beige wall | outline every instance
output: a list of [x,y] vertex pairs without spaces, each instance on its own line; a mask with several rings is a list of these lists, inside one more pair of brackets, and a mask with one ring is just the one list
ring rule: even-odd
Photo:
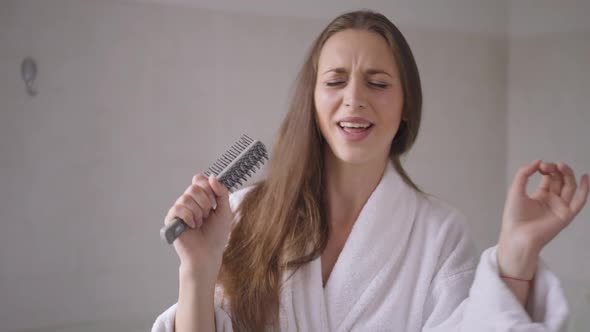
[[[578,182],[583,173],[590,173],[590,36],[590,1],[577,1],[522,0],[511,3],[511,31],[508,67],[509,86],[508,91],[508,156],[507,171],[509,175],[515,172],[519,164],[538,158],[569,163],[577,173]],[[550,266],[562,279],[573,311],[570,326],[571,331],[590,331],[590,248],[589,244],[590,226],[590,207],[586,207],[573,223],[543,251],[542,255]],[[529,187],[531,191],[538,182],[538,176]]]
[[[0,223],[0,320],[5,330],[34,329],[61,331],[146,330],[159,312],[175,301],[177,294],[177,259],[172,248],[161,243],[157,235],[166,211],[188,184],[193,173],[203,169],[244,131],[270,144],[286,108],[289,89],[308,46],[330,18],[344,9],[335,7],[330,17],[295,17],[172,6],[118,2],[6,0],[0,3]],[[428,6],[409,5],[399,17],[393,3],[379,9],[400,25],[414,51],[422,75],[425,97],[424,122],[417,145],[407,158],[408,171],[425,190],[438,194],[462,210],[471,220],[475,239],[480,249],[494,244],[499,228],[507,176],[521,160],[508,155],[529,158],[510,146],[515,136],[505,119],[512,119],[518,94],[507,91],[507,67],[513,68],[519,47],[509,53],[506,35],[507,7],[483,12],[479,3],[462,1],[455,20],[448,20],[449,11],[440,10],[441,20],[412,20],[411,11],[437,17]],[[27,97],[18,73],[21,60],[31,54],[39,63],[38,97]],[[564,239],[560,240],[561,253],[572,254]],[[570,123],[580,120],[571,113]]]

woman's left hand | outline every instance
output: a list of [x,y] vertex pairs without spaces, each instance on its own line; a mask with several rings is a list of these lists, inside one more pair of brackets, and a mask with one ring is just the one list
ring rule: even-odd
[[[578,188],[573,170],[568,165],[543,162],[537,160],[519,169],[509,190],[504,210],[501,231],[497,249],[498,263],[502,275],[529,280],[533,278],[537,267],[538,257],[541,249],[569,224],[582,209],[588,199],[589,185],[588,173],[582,177]],[[543,177],[535,192],[530,197],[527,193],[527,185],[529,177],[539,171]]]

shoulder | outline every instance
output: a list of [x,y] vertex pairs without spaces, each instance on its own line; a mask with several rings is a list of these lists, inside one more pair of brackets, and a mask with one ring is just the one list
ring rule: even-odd
[[477,265],[477,252],[472,240],[470,227],[464,214],[458,209],[442,199],[431,195],[418,194],[417,223],[416,227],[421,230],[424,243],[432,254],[437,256],[436,270],[440,276],[449,276],[468,271],[473,271]]
[[422,223],[431,231],[437,233],[442,232],[446,234],[451,233],[457,235],[457,233],[462,233],[468,236],[469,230],[469,225],[465,216],[461,211],[447,202],[440,198],[432,195],[417,193],[417,220]]

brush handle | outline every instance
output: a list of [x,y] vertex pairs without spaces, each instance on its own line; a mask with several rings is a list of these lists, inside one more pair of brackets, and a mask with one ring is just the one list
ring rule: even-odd
[[169,244],[172,244],[175,239],[182,234],[186,230],[190,228],[180,217],[175,217],[171,223],[161,228],[160,233],[160,237]]
[[[179,237],[182,233],[190,228],[184,221],[184,220],[176,216],[171,223],[165,226],[160,229],[160,235],[161,239],[165,241],[169,244],[172,244],[175,239]],[[233,191],[233,188],[228,187],[227,178],[225,178],[220,182],[228,189],[230,193]]]
[[[168,244],[172,244],[176,238],[178,238],[182,233],[190,228],[184,221],[184,220],[176,216],[171,223],[165,226],[160,229],[160,236],[162,240],[167,242]],[[219,180],[221,184],[223,184],[228,190],[231,193],[235,187],[230,187],[230,177],[222,176]]]

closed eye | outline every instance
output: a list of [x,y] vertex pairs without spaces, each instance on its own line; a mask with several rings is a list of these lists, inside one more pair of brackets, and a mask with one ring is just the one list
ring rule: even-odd
[[327,82],[326,84],[327,86],[332,87],[340,85],[346,82],[344,81],[333,81],[331,82]]
[[[330,87],[334,87],[342,85],[346,83],[346,81],[332,81],[326,83],[326,86]],[[379,88],[383,89],[388,87],[389,85],[390,84],[386,84],[377,82],[369,82],[369,85]]]
[[381,83],[375,82],[371,82],[368,84],[372,84],[370,85],[380,88],[384,88],[388,87],[388,84]]

